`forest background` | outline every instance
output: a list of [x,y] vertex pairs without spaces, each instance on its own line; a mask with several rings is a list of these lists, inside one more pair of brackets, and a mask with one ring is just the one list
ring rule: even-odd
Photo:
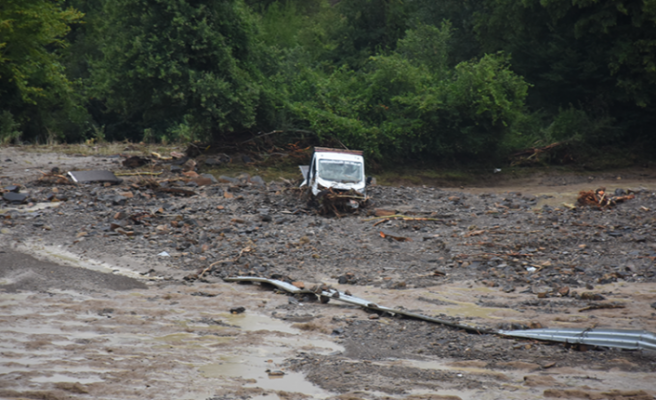
[[647,160],[656,148],[656,0],[111,0],[3,0],[0,4],[0,143],[28,143],[125,140],[168,143],[180,141],[231,142],[260,137],[275,143],[299,142],[362,149],[371,160],[384,163],[488,163],[502,161],[521,149],[559,143],[559,150],[546,162],[563,163],[610,153]]

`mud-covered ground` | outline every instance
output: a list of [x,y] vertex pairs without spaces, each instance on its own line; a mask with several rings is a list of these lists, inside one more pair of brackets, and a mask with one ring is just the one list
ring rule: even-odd
[[[303,398],[530,399],[534,398],[653,399],[656,352],[571,348],[564,345],[475,334],[423,321],[380,315],[334,301],[324,305],[307,297],[291,298],[261,286],[226,283],[222,278],[238,275],[270,277],[311,285],[321,282],[378,304],[492,329],[551,327],[636,329],[656,332],[656,173],[647,169],[600,174],[551,174],[506,181],[496,175],[495,182],[455,190],[433,187],[371,187],[369,208],[343,217],[321,216],[308,208],[286,181],[259,183],[257,178],[245,177],[200,186],[162,164],[151,169],[164,172],[154,177],[125,176],[118,186],[60,184],[37,171],[101,168],[125,173],[119,157],[70,157],[0,148],[0,189],[15,183],[28,197],[25,204],[0,203],[0,398]],[[606,210],[575,207],[577,192],[602,187],[634,192],[635,198]],[[381,210],[405,216],[406,220],[384,219]],[[243,314],[230,314],[230,308],[246,307]],[[193,191],[188,197],[169,189]]]

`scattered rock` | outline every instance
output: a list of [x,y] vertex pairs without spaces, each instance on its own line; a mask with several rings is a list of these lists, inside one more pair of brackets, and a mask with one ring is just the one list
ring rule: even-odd
[[17,193],[12,191],[10,192],[3,193],[3,199],[8,202],[14,204],[21,204],[26,202],[28,197],[28,195],[23,193]]

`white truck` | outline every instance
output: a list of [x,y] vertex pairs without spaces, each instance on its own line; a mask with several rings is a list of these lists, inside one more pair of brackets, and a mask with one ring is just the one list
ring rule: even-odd
[[362,151],[335,149],[320,147],[316,147],[309,165],[299,166],[304,179],[300,187],[308,186],[313,197],[323,205],[324,209],[345,206],[352,208],[358,208],[365,205],[367,200],[366,193],[366,181]]

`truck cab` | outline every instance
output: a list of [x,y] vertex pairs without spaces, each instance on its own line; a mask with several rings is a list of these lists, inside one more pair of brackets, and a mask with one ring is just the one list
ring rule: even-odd
[[362,151],[335,149],[316,147],[309,166],[300,166],[304,179],[300,187],[308,186],[314,196],[318,196],[320,193],[328,190],[332,192],[341,193],[350,193],[354,199],[365,199],[366,178],[364,168],[364,159],[362,155]]

